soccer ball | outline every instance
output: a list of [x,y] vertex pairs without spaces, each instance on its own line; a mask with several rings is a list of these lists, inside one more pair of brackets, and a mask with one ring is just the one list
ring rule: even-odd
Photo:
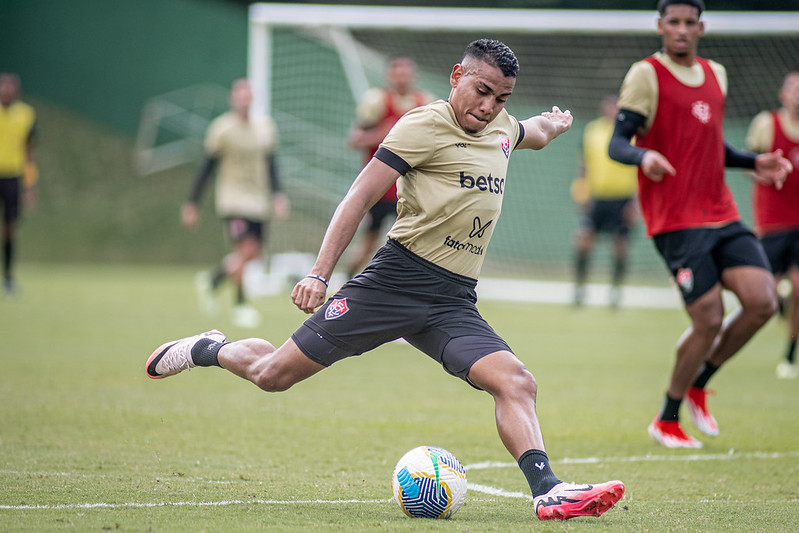
[[459,509],[463,502],[467,491],[467,481],[464,467],[454,455],[444,449],[432,446],[420,446],[409,451],[398,461],[393,473],[393,493],[394,499],[403,511],[410,517],[439,518],[449,518]]

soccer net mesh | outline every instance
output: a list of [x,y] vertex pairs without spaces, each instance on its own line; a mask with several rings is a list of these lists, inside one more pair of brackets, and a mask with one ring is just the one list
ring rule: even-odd
[[[471,40],[486,37],[502,40],[516,52],[521,68],[507,111],[521,119],[548,110],[554,105],[573,111],[574,129],[540,152],[521,151],[511,158],[501,221],[493,236],[483,273],[493,277],[571,279],[572,241],[579,219],[568,189],[577,172],[580,141],[585,124],[597,116],[600,101],[606,94],[616,94],[629,65],[659,49],[655,12],[587,11],[481,10],[256,4],[250,8],[250,76],[256,88],[257,110],[271,114],[279,125],[281,174],[292,203],[292,219],[273,235],[271,250],[316,253],[330,217],[360,169],[360,155],[347,146],[346,138],[360,94],[369,86],[382,84],[386,58],[398,54],[411,56],[419,67],[418,85],[440,99],[449,96],[449,72]],[[778,106],[776,94],[786,71],[799,68],[799,22],[796,14],[705,13],[706,33],[700,44],[700,54],[726,65],[730,84],[725,129],[727,140],[742,149],[747,124],[758,111]],[[665,283],[665,270],[639,222],[631,238],[630,280]],[[727,178],[746,222],[750,220],[749,181],[740,171],[730,171]],[[599,240],[592,262],[591,281],[606,281],[611,259],[607,239]]]

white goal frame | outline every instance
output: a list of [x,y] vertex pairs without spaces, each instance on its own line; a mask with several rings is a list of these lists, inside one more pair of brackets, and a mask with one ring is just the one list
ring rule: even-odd
[[[321,27],[330,31],[344,65],[353,94],[357,97],[367,88],[366,78],[354,48],[354,43],[346,28],[375,28],[417,30],[476,30],[530,33],[609,33],[650,34],[655,27],[657,16],[655,11],[514,9],[371,6],[259,3],[249,6],[248,76],[254,88],[253,113],[257,115],[271,114],[271,28],[280,26]],[[799,12],[749,12],[711,11],[702,14],[709,35],[715,35],[799,35]]]

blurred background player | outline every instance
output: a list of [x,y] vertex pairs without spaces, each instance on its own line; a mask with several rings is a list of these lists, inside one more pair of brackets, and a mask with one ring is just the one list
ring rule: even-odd
[[799,373],[795,360],[797,338],[799,334],[799,70],[787,74],[778,95],[782,107],[776,110],[760,112],[752,121],[746,139],[747,147],[754,152],[761,153],[782,150],[792,162],[793,168],[780,189],[768,184],[755,182],[753,192],[753,205],[755,228],[760,238],[776,278],[789,280],[790,294],[780,307],[788,322],[789,341],[785,359],[777,365],[777,377],[783,379],[796,379]]
[[[705,385],[723,363],[735,355],[772,316],[777,308],[776,286],[762,246],[752,232],[741,223],[737,207],[725,180],[725,166],[754,169],[759,181],[780,184],[792,165],[778,151],[759,155],[735,149],[723,139],[723,120],[727,87],[726,69],[718,63],[697,57],[698,43],[705,30],[700,18],[705,6],[701,0],[659,0],[657,27],[663,50],[633,64],[624,79],[619,100],[620,109],[609,149],[610,156],[620,162],[639,166],[639,200],[647,230],[680,289],[691,325],[679,340],[676,360],[662,408],[648,428],[649,436],[666,447],[701,447],[701,443],[685,433],[679,423],[679,409],[684,397],[696,427],[709,436],[718,435],[717,423],[707,408]],[[724,318],[723,287],[736,294],[741,306]]]
[[21,87],[19,77],[12,73],[0,73],[0,201],[3,211],[3,231],[2,235],[3,255],[3,290],[6,295],[13,295],[16,289],[13,273],[14,252],[15,244],[14,235],[20,212],[20,202],[23,191],[26,205],[32,206],[35,199],[35,186],[38,175],[33,152],[33,140],[36,120],[35,111],[30,105],[18,100]]
[[627,267],[629,232],[636,218],[635,194],[637,189],[637,167],[620,164],[608,157],[608,146],[614,127],[617,108],[617,99],[615,95],[608,95],[601,101],[600,116],[587,124],[583,132],[581,151],[582,155],[579,174],[572,185],[572,195],[581,210],[580,226],[575,236],[575,283],[574,304],[579,305],[583,304],[590,259],[599,233],[606,233],[613,236],[613,263],[612,282],[609,300],[610,306],[617,306],[620,300],[620,289]]
[[[433,101],[432,95],[415,88],[416,74],[416,64],[412,59],[402,56],[396,56],[389,61],[386,72],[386,86],[369,89],[363,96],[356,109],[356,119],[349,135],[349,142],[352,147],[361,150],[363,167],[369,162],[390,129],[407,111]],[[396,217],[397,190],[393,184],[383,197],[370,209],[360,241],[347,266],[347,274],[350,279],[358,274],[376,250],[381,227]]]
[[281,194],[275,161],[275,151],[277,144],[277,131],[271,117],[250,118],[252,91],[247,79],[238,79],[233,83],[230,95],[230,110],[212,121],[207,131],[205,141],[206,159],[199,172],[188,202],[182,208],[181,216],[183,224],[190,229],[196,227],[199,220],[199,202],[204,189],[214,170],[218,167],[215,195],[216,214],[224,221],[226,236],[233,244],[233,251],[224,257],[220,264],[210,272],[199,273],[196,280],[202,306],[207,313],[214,314],[217,308],[215,291],[229,278],[235,286],[235,302],[232,319],[239,327],[256,327],[260,322],[260,313],[246,301],[243,277],[247,263],[261,257],[263,244],[267,236],[269,223],[272,218],[283,219],[289,214],[289,204],[285,195]]

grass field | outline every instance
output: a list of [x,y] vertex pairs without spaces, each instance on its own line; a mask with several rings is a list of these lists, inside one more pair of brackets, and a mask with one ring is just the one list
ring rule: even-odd
[[[566,306],[481,302],[481,309],[539,380],[539,412],[554,470],[562,479],[577,482],[622,479],[628,488],[623,502],[599,519],[579,518],[564,523],[537,522],[528,499],[526,483],[497,438],[490,398],[452,377],[407,345],[390,344],[362,357],[343,362],[285,393],[269,395],[219,369],[201,369],[163,381],[148,380],[142,371],[145,359],[160,342],[218,326],[233,340],[254,334],[231,326],[225,315],[213,322],[196,311],[190,271],[184,268],[21,265],[18,271],[23,293],[16,299],[0,299],[2,370],[0,374],[0,531],[491,531],[730,531],[799,532],[799,382],[775,380],[773,370],[785,344],[783,324],[774,319],[711,384],[718,394],[710,400],[722,434],[697,451],[663,449],[647,438],[646,427],[659,406],[673,357],[673,346],[687,323],[681,310],[572,309]],[[449,521],[409,520],[391,500],[390,477],[395,462],[406,450],[421,444],[440,445],[457,455],[466,466],[471,487],[463,508]],[[304,318],[282,295],[255,302],[268,322],[256,334],[281,343]]]

